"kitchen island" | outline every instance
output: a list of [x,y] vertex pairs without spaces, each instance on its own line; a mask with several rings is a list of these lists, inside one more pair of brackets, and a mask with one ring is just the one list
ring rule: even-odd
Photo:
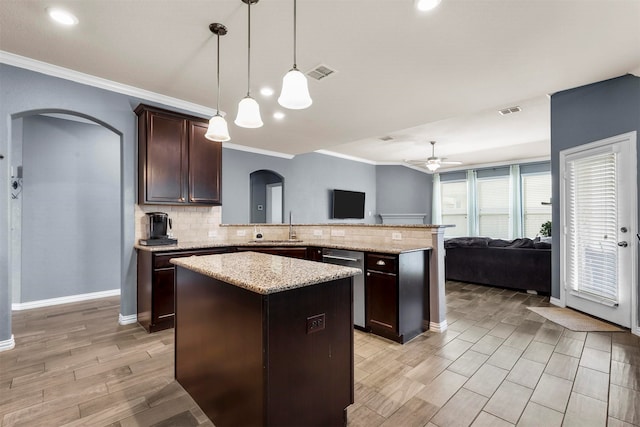
[[357,269],[253,252],[242,252],[172,259],[176,266],[175,377],[217,426],[234,425],[286,425],[331,426],[346,425],[346,407],[353,402],[353,329],[352,276],[362,273]]

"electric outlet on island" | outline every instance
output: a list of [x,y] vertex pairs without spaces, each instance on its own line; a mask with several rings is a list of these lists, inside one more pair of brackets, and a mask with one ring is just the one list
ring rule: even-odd
[[395,240],[402,240],[402,234],[399,232],[395,232],[393,233],[392,234],[392,239]]
[[246,230],[237,230],[236,233],[237,236],[242,237],[246,236]]
[[306,320],[307,325],[306,326],[307,334],[319,331],[325,329],[325,313],[324,313],[309,317]]

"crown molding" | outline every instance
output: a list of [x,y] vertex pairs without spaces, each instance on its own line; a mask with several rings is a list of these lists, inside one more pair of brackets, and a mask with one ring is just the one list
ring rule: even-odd
[[317,153],[334,157],[358,162],[373,165],[378,165],[377,162],[362,158],[343,154],[328,150],[320,149],[313,152]]
[[0,51],[0,63],[6,64],[51,76],[126,95],[135,97],[173,107],[208,116],[213,116],[217,110],[208,107],[135,87],[83,73],[73,70],[4,51]]
[[[0,50],[0,62],[5,64],[82,84],[89,86],[138,98],[187,111],[209,117],[215,115],[216,110],[202,105],[164,95],[80,72],[41,61]],[[283,158],[292,159],[293,155],[228,143],[224,143],[223,146],[230,149]]]
[[268,150],[246,146],[227,142],[223,142],[222,144],[224,148],[232,149],[234,150],[247,152],[269,156],[282,158],[287,159],[292,159],[296,156],[294,155]]

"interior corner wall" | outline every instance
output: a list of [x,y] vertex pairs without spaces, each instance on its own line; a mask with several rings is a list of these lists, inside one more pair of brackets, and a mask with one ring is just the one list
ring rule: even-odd
[[432,186],[433,180],[432,175],[398,165],[381,165],[376,167],[376,189],[377,193],[376,206],[379,214],[426,214],[425,223],[430,225],[432,206]]
[[[640,130],[640,77],[626,75],[620,77],[556,93],[551,96],[551,160],[552,182],[552,223],[560,224],[560,201],[559,156],[560,151],[628,132]],[[560,239],[558,233],[552,235],[552,297],[560,298],[560,276],[562,267],[560,263]],[[638,165],[640,165],[640,149],[638,155]]]

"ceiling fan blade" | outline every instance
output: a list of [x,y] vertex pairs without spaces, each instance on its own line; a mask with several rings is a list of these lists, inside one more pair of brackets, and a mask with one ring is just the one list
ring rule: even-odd
[[440,161],[439,163],[443,165],[459,165],[463,164],[462,162],[458,161]]
[[423,165],[427,163],[428,161],[428,159],[423,159],[421,160],[404,160],[405,163],[420,165],[421,164]]

